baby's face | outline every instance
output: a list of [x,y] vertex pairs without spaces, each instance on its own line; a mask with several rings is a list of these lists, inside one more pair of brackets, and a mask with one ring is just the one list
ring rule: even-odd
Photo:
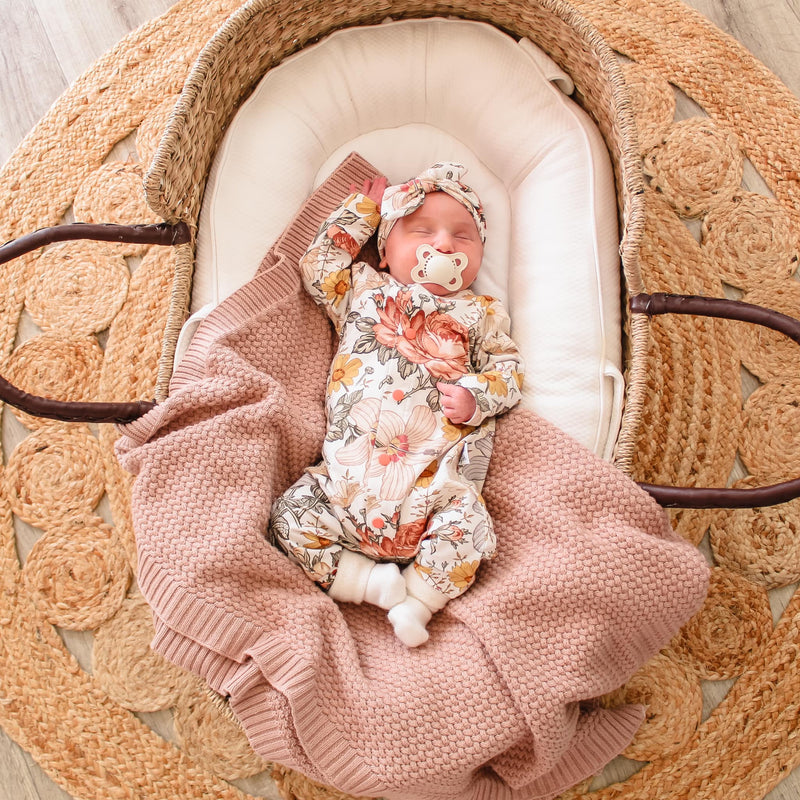
[[[386,240],[384,257],[381,263],[395,279],[405,284],[414,283],[411,272],[417,263],[417,248],[424,243],[447,255],[460,251],[467,256],[468,264],[462,274],[462,289],[469,287],[479,272],[483,255],[483,244],[471,213],[459,201],[445,193],[437,191],[426,196],[422,205],[414,212],[397,220]],[[435,283],[422,283],[424,287],[433,294],[444,296],[453,292]]]

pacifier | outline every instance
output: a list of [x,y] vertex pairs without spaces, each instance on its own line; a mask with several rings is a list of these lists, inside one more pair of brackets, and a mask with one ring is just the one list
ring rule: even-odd
[[416,249],[417,262],[410,272],[412,279],[417,283],[430,283],[435,284],[448,291],[458,291],[463,285],[462,275],[468,264],[468,256],[461,252],[450,254],[442,253],[430,245],[422,244]]

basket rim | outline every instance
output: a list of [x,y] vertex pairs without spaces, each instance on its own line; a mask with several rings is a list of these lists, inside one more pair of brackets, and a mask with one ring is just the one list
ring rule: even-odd
[[[169,207],[164,190],[176,150],[181,144],[180,135],[188,119],[197,109],[201,87],[213,78],[218,61],[254,18],[266,7],[280,9],[272,0],[248,0],[224,22],[199,53],[169,118],[158,147],[144,178],[146,196],[150,207],[169,222],[184,221],[194,228],[194,220]],[[644,181],[640,163],[637,129],[630,96],[620,63],[615,53],[595,26],[566,0],[511,0],[506,5],[535,5],[552,13],[570,26],[591,47],[609,80],[621,134],[621,173],[631,206],[643,204]],[[502,27],[486,16],[484,7],[473,4],[472,0],[453,0],[446,4],[430,3],[427,8],[406,12],[399,3],[393,2],[389,10],[395,20],[426,19],[446,16],[488,23],[517,39],[525,34]],[[260,77],[294,53],[316,43],[337,30],[380,24],[353,19],[344,24],[331,26],[304,41],[287,38],[293,45],[274,63],[267,66]],[[632,235],[637,229],[628,225],[638,220],[625,219],[622,238],[629,228]],[[635,285],[631,293],[638,293],[643,288]],[[246,88],[248,96],[255,84]],[[409,0],[409,6],[415,7],[413,0]]]
[[[503,9],[535,6],[568,26],[595,58],[608,87],[615,130],[615,151],[609,146],[613,158],[617,159],[618,209],[620,216],[620,258],[626,298],[645,291],[639,263],[639,249],[644,235],[645,215],[644,181],[633,104],[620,61],[612,48],[594,25],[566,0],[510,0]],[[271,0],[249,0],[226,19],[199,53],[175,105],[143,183],[149,207],[169,222],[184,221],[196,235],[200,204],[179,206],[167,196],[179,151],[186,146],[185,132],[190,119],[210,110],[202,107],[204,87],[219,74],[219,65],[254,20],[265,11],[281,19],[282,5]],[[271,59],[251,85],[238,87],[244,100],[266,73],[291,55],[337,31],[347,28],[376,25],[388,15],[394,20],[452,18],[485,22],[518,39],[524,37],[542,46],[534,31],[508,29],[491,18],[491,9],[470,0],[452,0],[448,2],[406,0],[382,9],[383,17],[375,15],[375,10],[365,3],[354,10],[351,3],[338,12],[329,3],[323,6],[332,19],[308,28],[303,39],[289,25],[281,28],[281,40],[287,45],[278,58]],[[646,351],[647,326],[632,323],[627,333],[631,343],[627,360],[626,401],[613,461],[629,473],[644,402],[645,367],[642,356]],[[201,197],[210,167],[228,123],[238,109],[238,102],[221,129],[218,140],[201,152],[194,147],[191,158],[204,158],[202,186],[198,191]],[[171,370],[179,324],[172,324],[160,367],[159,386],[166,387]],[[304,0],[290,5],[293,14],[311,15],[322,8],[321,0]],[[184,285],[175,296],[190,298],[191,270],[182,269]],[[182,321],[185,311],[176,300],[173,311]],[[558,56],[549,53],[560,66]]]

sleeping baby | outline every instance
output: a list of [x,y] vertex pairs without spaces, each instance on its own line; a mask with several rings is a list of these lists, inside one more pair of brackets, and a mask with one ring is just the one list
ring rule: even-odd
[[[509,336],[510,320],[500,301],[468,290],[481,268],[486,223],[478,196],[459,180],[465,171],[461,165],[442,162],[404,184],[387,187],[385,177],[365,182],[361,192],[354,191],[322,225],[301,261],[302,279],[312,298],[326,310],[340,338],[327,385],[327,429],[320,464],[310,468],[272,507],[271,537],[337,602],[371,603],[387,610],[396,637],[410,648],[428,640],[427,625],[433,614],[471,587],[481,560],[493,558],[495,547],[493,527],[481,494],[492,448],[495,416],[514,406],[521,398],[523,367],[519,350]],[[380,269],[354,258],[377,228]]]

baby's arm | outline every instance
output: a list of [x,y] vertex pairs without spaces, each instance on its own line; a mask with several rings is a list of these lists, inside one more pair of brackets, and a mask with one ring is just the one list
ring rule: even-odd
[[373,181],[364,181],[362,192],[357,191],[355,186],[351,185],[352,192],[321,226],[300,262],[302,279],[306,289],[314,300],[324,308],[338,329],[345,317],[350,304],[352,288],[350,267],[356,255],[375,230],[380,220],[380,200],[386,185],[386,178],[378,178]]
[[[493,300],[487,308],[480,336],[476,344],[473,356],[476,372],[462,376],[453,384],[442,384],[438,386],[441,397],[442,409],[451,421],[457,424],[479,425],[486,417],[498,415],[511,408],[521,400],[524,366],[520,351],[510,336],[510,320],[505,309],[499,301]],[[452,408],[457,416],[451,416],[447,408]],[[471,409],[471,416],[463,417]]]

